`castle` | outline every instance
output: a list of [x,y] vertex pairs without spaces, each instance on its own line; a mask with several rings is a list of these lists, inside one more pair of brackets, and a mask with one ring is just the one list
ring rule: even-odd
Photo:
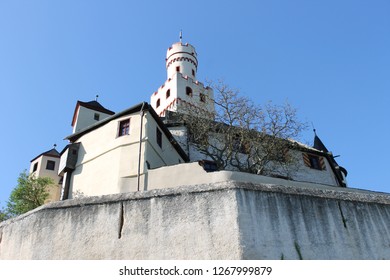
[[[50,195],[49,201],[62,200],[83,196],[93,196],[140,191],[162,188],[167,188],[215,181],[226,179],[223,170],[215,172],[212,161],[199,151],[196,145],[190,141],[185,124],[172,126],[165,120],[171,112],[186,114],[193,107],[200,108],[211,121],[215,112],[213,90],[197,80],[198,59],[194,46],[179,41],[168,48],[166,58],[167,80],[150,98],[150,103],[142,102],[124,110],[116,113],[103,107],[96,99],[88,102],[77,101],[72,120],[72,134],[65,138],[70,142],[60,153],[54,148],[34,158],[31,162],[30,173],[39,176],[50,176],[59,184]],[[334,158],[316,134],[313,147],[297,143],[298,148],[293,151],[299,160],[298,171],[285,181],[314,183],[331,186],[346,187],[347,171],[338,165]]]
[[211,160],[203,155],[189,139],[185,124],[172,125],[167,119],[172,112],[186,114],[190,108],[196,107],[206,112],[205,117],[212,121],[214,91],[196,80],[197,56],[193,46],[179,42],[168,49],[166,62],[168,79],[152,96],[150,103],[143,102],[117,113],[104,108],[98,101],[77,102],[72,121],[73,133],[65,138],[70,142],[60,153],[54,148],[39,155],[31,161],[31,173],[37,176],[50,176],[59,183],[51,198],[52,202],[14,218],[0,223],[0,259],[223,259],[390,259],[390,223],[390,195],[348,188],[345,179],[347,171],[339,166],[320,138],[315,134],[313,148],[296,142],[292,151],[298,158],[298,171],[290,178],[237,172],[233,167],[217,171]]

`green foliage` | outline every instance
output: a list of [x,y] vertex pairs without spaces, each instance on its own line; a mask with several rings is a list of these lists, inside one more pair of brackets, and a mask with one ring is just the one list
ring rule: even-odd
[[0,222],[7,220],[9,217],[8,213],[3,209],[1,209],[0,212]]
[[45,201],[49,196],[48,187],[54,183],[52,179],[47,177],[36,178],[33,176],[28,175],[26,170],[20,174],[18,178],[18,184],[12,192],[9,199],[7,203],[7,214],[12,217],[25,213],[39,206],[43,205]]

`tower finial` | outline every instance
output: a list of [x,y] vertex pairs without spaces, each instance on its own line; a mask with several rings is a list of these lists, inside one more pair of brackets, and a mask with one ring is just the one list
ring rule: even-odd
[[100,95],[96,95],[95,97],[95,101],[97,101],[99,96]]
[[180,43],[182,43],[182,30],[180,30],[180,34],[179,39],[180,37]]
[[315,127],[314,126],[313,122],[311,122],[314,134],[316,135],[314,136],[317,136]]

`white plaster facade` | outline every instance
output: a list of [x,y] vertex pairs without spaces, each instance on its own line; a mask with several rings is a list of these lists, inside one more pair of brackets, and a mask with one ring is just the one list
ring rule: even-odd
[[[67,138],[73,143],[79,143],[77,161],[74,170],[68,170],[64,167],[59,172],[70,178],[64,181],[63,189],[69,188],[67,198],[72,198],[75,194],[89,196],[145,190],[145,174],[149,168],[153,168],[186,162],[186,155],[174,141],[173,137],[160,121],[153,111],[149,110],[147,103],[143,103],[122,112],[114,115]],[[120,136],[121,122],[129,120],[128,133]],[[64,152],[61,160],[65,161],[66,153]]]
[[54,184],[48,186],[47,189],[49,195],[45,202],[46,203],[59,200],[61,191],[61,186],[62,176],[59,176],[58,173],[59,168],[60,158],[59,154],[55,148],[43,153],[31,160],[30,165],[30,169],[29,174],[37,178],[43,177],[47,177],[53,180]]
[[74,133],[78,132],[85,128],[98,122],[99,121],[104,119],[114,114],[114,112],[108,110],[100,105],[97,101],[85,102],[78,101],[76,105],[74,113],[72,122],[73,132]]
[[151,96],[151,104],[156,112],[160,116],[165,116],[166,111],[188,112],[190,107],[195,106],[195,107],[204,111],[211,117],[213,116],[215,111],[214,106],[214,95],[213,90],[209,87],[205,87],[204,84],[196,80],[196,76],[198,64],[197,55],[195,49],[192,45],[179,42],[172,45],[167,51],[166,59],[167,79],[165,83]]

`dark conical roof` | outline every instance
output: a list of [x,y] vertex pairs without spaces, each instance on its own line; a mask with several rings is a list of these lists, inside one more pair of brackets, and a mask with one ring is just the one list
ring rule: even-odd
[[329,152],[328,150],[321,140],[317,135],[315,129],[314,132],[315,134],[313,148],[314,148],[321,151],[326,152],[326,153]]

